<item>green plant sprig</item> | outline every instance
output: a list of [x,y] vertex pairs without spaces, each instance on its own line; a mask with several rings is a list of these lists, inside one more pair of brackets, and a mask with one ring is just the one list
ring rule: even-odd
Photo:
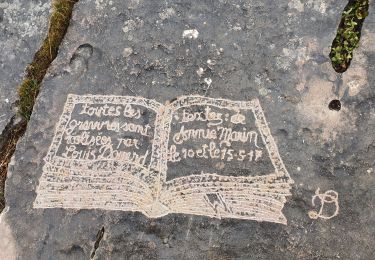
[[368,0],[357,0],[349,2],[342,14],[342,18],[340,24],[337,34],[333,42],[330,55],[331,61],[334,68],[337,72],[344,72],[348,67],[353,57],[353,53],[354,49],[358,47],[360,38],[360,31],[362,24],[364,20],[368,14],[368,10],[369,4]]

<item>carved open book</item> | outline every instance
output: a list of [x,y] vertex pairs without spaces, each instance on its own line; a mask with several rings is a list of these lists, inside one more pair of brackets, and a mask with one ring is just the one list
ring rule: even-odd
[[53,140],[47,155],[37,190],[37,197],[34,204],[35,208],[64,208],[120,210],[141,212],[151,218],[160,217],[170,213],[181,213],[207,216],[217,218],[235,218],[274,222],[286,224],[282,209],[293,183],[280,157],[258,100],[244,101],[234,101],[196,96],[184,96],[164,105],[150,99],[130,96],[69,95],[55,132]]

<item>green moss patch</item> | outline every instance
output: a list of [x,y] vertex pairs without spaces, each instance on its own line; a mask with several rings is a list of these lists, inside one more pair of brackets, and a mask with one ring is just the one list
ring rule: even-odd
[[348,68],[353,57],[353,53],[354,49],[358,47],[359,42],[361,33],[362,26],[365,19],[368,14],[369,0],[350,0],[348,4],[345,8],[342,14],[342,18],[338,29],[337,34],[332,44],[330,55],[331,60],[333,67],[335,71],[340,73],[345,72]]
[[18,89],[19,98],[18,105],[18,112],[21,117],[21,121],[15,125],[11,121],[0,137],[0,213],[5,206],[4,195],[4,188],[8,166],[11,158],[15,150],[17,142],[26,130],[27,124],[32,113],[36,98],[39,92],[41,83],[51,63],[57,56],[59,47],[69,25],[74,4],[79,0],[53,0],[52,5],[52,13],[50,17],[48,33],[41,47],[35,55],[33,61],[26,69],[26,76],[22,84]]
[[60,44],[68,28],[72,12],[73,6],[78,1],[68,0],[53,0],[53,10],[50,19],[48,34],[41,47],[35,55],[33,62],[26,69],[27,74],[26,78],[20,87],[18,91],[20,99],[19,100],[19,114],[25,118],[23,119],[29,120],[35,101],[40,89],[40,85],[52,61],[56,58]]

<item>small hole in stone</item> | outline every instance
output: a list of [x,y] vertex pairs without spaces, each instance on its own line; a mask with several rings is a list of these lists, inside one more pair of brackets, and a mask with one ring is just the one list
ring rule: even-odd
[[338,100],[332,100],[329,104],[329,106],[328,106],[330,110],[332,110],[339,111],[341,108],[341,102]]

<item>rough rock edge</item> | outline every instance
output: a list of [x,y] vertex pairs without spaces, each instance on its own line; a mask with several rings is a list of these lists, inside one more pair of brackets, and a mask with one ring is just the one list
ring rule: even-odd
[[5,205],[4,190],[8,166],[17,144],[19,140],[24,134],[38,94],[41,86],[41,83],[50,65],[57,55],[59,47],[68,29],[74,5],[79,0],[53,0],[52,7],[52,11],[49,20],[49,26],[47,35],[38,51],[36,53],[32,62],[26,67],[26,75],[18,90],[19,100],[17,101],[18,115],[14,116],[7,124],[4,130],[0,135],[0,212],[4,209]]

